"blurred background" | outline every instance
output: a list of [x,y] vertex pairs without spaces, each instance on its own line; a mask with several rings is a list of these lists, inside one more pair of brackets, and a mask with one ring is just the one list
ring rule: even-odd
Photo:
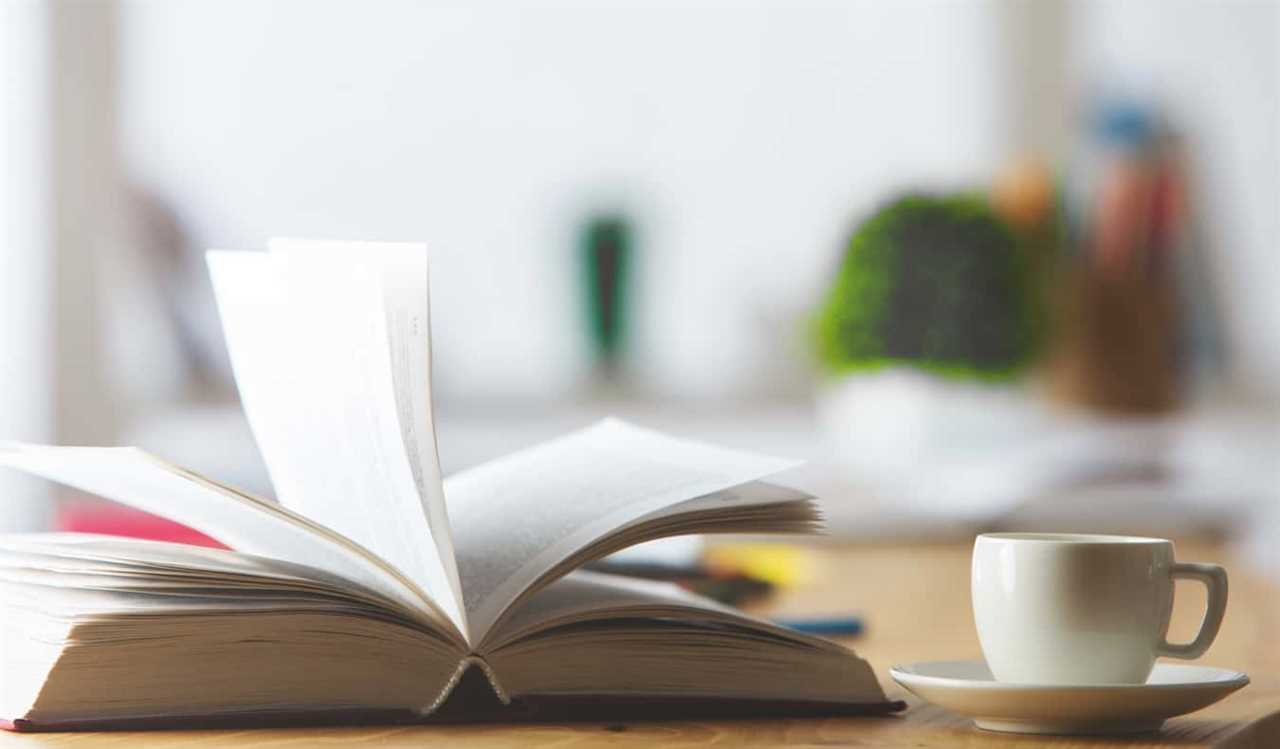
[[[5,0],[0,28],[0,353],[0,437],[72,444],[135,444],[229,483],[271,494],[237,400],[202,259],[205,248],[258,249],[273,235],[431,243],[435,399],[446,474],[612,413],[681,434],[810,460],[790,480],[823,495],[836,538],[899,539],[998,528],[1232,534],[1280,570],[1269,540],[1280,530],[1280,13],[1275,2],[1156,1],[784,2],[421,3]],[[0,477],[6,527],[173,531],[8,473]]]

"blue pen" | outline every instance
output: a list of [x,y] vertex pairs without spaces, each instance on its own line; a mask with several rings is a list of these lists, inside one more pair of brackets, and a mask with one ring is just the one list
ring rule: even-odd
[[838,617],[784,618],[774,619],[774,623],[807,634],[828,637],[849,637],[861,634],[863,630],[863,623],[860,618],[852,616]]

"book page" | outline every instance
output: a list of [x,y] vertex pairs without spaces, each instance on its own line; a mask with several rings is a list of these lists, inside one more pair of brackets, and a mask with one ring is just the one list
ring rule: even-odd
[[166,578],[181,576],[247,581],[270,580],[301,581],[343,590],[352,597],[367,596],[370,591],[366,586],[353,587],[349,579],[312,566],[302,565],[286,560],[238,551],[145,539],[78,532],[0,533],[0,566],[26,563],[54,572],[81,573],[88,571],[131,572],[139,576],[156,575]]
[[473,643],[481,641],[490,627],[522,592],[559,563],[608,533],[651,513],[793,467],[798,462],[725,449],[670,437],[611,419],[579,431],[499,459],[448,478],[445,484]]
[[[651,618],[678,617],[724,622],[806,646],[814,645],[815,639],[686,590],[673,583],[581,570],[577,570],[552,583],[523,602],[490,635],[487,651],[496,650],[512,642],[559,626],[615,618]],[[831,650],[840,649],[832,643]]]
[[786,701],[814,701],[885,706],[886,699],[869,664],[835,642],[797,632],[685,592],[670,584],[576,571],[554,582],[521,603],[492,632],[482,653],[512,697],[590,695],[593,700],[607,695],[643,698],[646,702],[661,697],[765,700],[770,704]]
[[586,617],[635,616],[640,614],[651,616],[674,610],[686,610],[713,619],[752,620],[741,611],[689,592],[672,583],[581,570],[577,570],[552,583],[520,604],[500,626],[491,632],[487,649],[497,649],[508,643],[550,627],[582,620]]
[[[25,533],[21,534],[0,534],[0,579],[13,583],[37,583],[52,589],[111,589],[128,592],[220,599],[245,605],[306,601],[323,604],[335,602],[354,611],[362,610],[377,618],[393,617],[416,629],[420,618],[405,616],[403,605],[345,578],[309,566],[243,552],[142,539],[79,533]],[[451,640],[438,634],[443,643]]]
[[30,473],[188,525],[239,551],[314,567],[380,593],[455,639],[462,640],[449,619],[410,583],[381,560],[341,537],[273,503],[223,487],[135,448],[62,447],[1,443],[0,464]]
[[209,263],[237,383],[248,418],[282,504],[337,531],[377,553],[423,589],[465,634],[466,626],[439,473],[430,406],[426,250],[422,245],[274,241],[272,253],[209,252]]
[[430,296],[429,256],[426,244],[359,242],[274,238],[269,241],[269,252],[291,259],[292,266],[310,260],[346,266],[355,261],[377,265],[386,315],[386,338],[390,360],[390,369],[398,423],[418,494],[418,501],[429,528],[437,559],[450,590],[460,622],[465,630],[465,615],[439,461],[431,393]]

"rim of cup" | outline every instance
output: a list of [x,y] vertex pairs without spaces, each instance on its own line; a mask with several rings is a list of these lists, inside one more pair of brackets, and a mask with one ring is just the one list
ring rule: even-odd
[[1171,542],[1166,539],[1139,536],[1071,533],[1049,533],[1003,532],[1001,533],[985,533],[978,536],[978,540],[1008,541],[1028,543],[1047,543],[1085,545],[1150,544],[1167,544]]

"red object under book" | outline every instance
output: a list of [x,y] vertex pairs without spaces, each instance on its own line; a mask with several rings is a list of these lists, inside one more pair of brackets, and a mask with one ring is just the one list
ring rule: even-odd
[[216,548],[229,548],[216,540],[190,527],[141,511],[114,505],[82,503],[77,503],[60,507],[57,516],[57,528],[62,531],[92,533],[164,541]]

